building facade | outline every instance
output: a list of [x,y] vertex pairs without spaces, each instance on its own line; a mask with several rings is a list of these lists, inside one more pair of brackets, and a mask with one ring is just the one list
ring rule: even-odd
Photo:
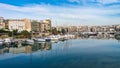
[[41,20],[40,23],[40,33],[44,34],[45,35],[50,35],[51,33],[52,26],[51,25],[51,20],[49,19],[45,19],[47,20]]
[[78,30],[77,26],[69,26],[68,29],[69,33],[76,33]]
[[8,28],[10,31],[15,30],[17,29],[19,33],[20,32],[24,30],[28,31],[29,33],[31,30],[31,20],[27,19],[9,19],[8,22]]
[[4,29],[5,27],[4,18],[2,17],[0,17],[0,29]]
[[32,20],[31,23],[31,31],[33,31],[33,34],[36,35],[41,35],[39,36],[44,35],[46,36],[51,34],[51,20],[47,19],[45,20],[38,21],[36,20]]

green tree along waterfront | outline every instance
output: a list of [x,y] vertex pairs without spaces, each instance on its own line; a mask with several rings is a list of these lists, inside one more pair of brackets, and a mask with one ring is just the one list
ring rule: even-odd
[[17,28],[16,30],[10,31],[8,33],[9,36],[12,37],[12,32],[13,34],[14,35],[16,36],[19,35]]
[[4,30],[6,29],[0,29],[0,38],[4,38],[8,36],[9,32],[9,31]]
[[57,35],[58,33],[57,29],[55,28],[52,29],[52,34]]
[[30,37],[30,32],[29,32],[25,30],[21,32],[22,37],[25,38],[30,38],[31,36]]
[[[30,38],[31,36],[30,37],[30,32],[29,32],[25,30],[20,32],[19,33],[17,29],[12,31],[4,30],[5,29],[0,29],[0,37],[4,38],[8,37],[12,37],[13,36],[15,38]],[[4,37],[4,35],[5,35],[5,36]]]
[[60,31],[55,28],[52,29],[52,34],[57,35],[58,34],[62,34],[63,35],[67,34],[68,30],[63,28],[62,29],[61,31]]
[[63,29],[62,28],[62,32],[61,30],[62,34],[66,34],[67,32],[67,30]]

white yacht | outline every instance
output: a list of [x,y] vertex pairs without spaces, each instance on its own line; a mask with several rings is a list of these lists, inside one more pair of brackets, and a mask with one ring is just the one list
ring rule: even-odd
[[4,40],[2,39],[0,39],[0,45],[3,45],[4,44]]
[[34,40],[32,39],[26,39],[25,41],[28,43],[34,43]]
[[38,42],[45,42],[47,41],[43,38],[36,38],[35,41]]

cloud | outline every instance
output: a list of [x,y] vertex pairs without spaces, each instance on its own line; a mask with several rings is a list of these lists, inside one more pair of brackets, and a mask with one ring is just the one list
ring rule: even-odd
[[37,19],[39,20],[49,18],[52,20],[52,24],[55,25],[56,25],[57,22],[58,25],[62,25],[64,24],[68,25],[68,23],[71,25],[81,25],[79,24],[88,25],[95,25],[112,24],[118,24],[120,19],[120,16],[117,14],[120,14],[120,9],[118,8],[112,8],[96,7],[83,7],[77,6],[73,7],[57,6],[42,4],[34,4],[22,6],[17,6],[1,3],[0,4],[0,15],[6,18],[24,18]]
[[[6,4],[0,3],[0,9],[6,10],[10,10],[11,12],[11,10],[21,12],[47,12],[47,9],[43,8],[42,6],[36,5],[31,5],[27,6],[29,5],[21,7],[17,6],[10,5]],[[4,8],[3,9],[3,7],[4,7]]]
[[72,3],[76,3],[84,5],[86,5],[90,3],[95,2],[95,0],[67,0]]
[[78,2],[78,3],[82,0],[69,0],[69,2]]
[[[85,6],[89,6],[94,5],[99,6],[103,6],[108,4],[109,6],[114,5],[116,5],[120,4],[120,0],[67,0],[72,3],[76,3],[81,4]],[[120,5],[119,5],[119,6],[120,6]]]
[[70,2],[79,2],[77,3],[82,2],[95,2],[97,0],[67,0]]
[[67,0],[70,2],[79,2],[77,3],[82,2],[99,2],[105,4],[111,3],[120,2],[120,0]]
[[103,4],[107,4],[120,2],[120,0],[96,0],[99,2]]

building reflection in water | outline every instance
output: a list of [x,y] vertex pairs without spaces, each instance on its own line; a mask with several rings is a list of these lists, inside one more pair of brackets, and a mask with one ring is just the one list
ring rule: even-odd
[[120,40],[119,36],[120,36],[120,35],[117,35],[118,36],[111,34],[98,34],[96,35],[81,35],[78,37],[76,38],[83,39],[113,39]]
[[[0,54],[7,53],[11,53],[15,54],[24,53],[28,54],[32,52],[41,51],[46,51],[44,50],[49,51],[49,50],[53,51],[51,53],[55,54],[53,55],[57,54],[57,51],[61,51],[59,52],[63,51],[64,52],[68,50],[66,49],[69,49],[72,44],[72,42],[70,39],[69,41],[65,41],[62,43],[58,42],[56,45],[55,43],[56,47],[56,48],[52,50],[51,50],[52,48],[52,43],[48,42],[44,43],[46,42],[41,43],[33,44],[34,45],[28,44],[24,46],[20,43],[19,45],[18,43],[18,47],[13,47],[15,46],[11,47],[0,47]],[[114,39],[118,40],[119,43],[120,41],[120,35],[116,35],[106,34],[99,34],[95,36],[80,36],[77,38],[82,39],[90,39],[88,38],[93,39]]]
[[[0,56],[5,53],[18,54],[22,53],[27,54],[28,54],[30,58],[30,60],[31,64],[34,57],[33,55],[35,55],[35,54],[39,56],[39,58],[44,60],[46,57],[47,55],[49,57],[58,56],[61,54],[59,53],[63,53],[60,55],[67,55],[71,52],[68,52],[71,50],[69,50],[72,45],[72,40],[67,40],[67,41],[55,43],[49,43],[51,42],[43,43],[37,43],[32,45],[30,44],[24,45],[26,46],[21,45],[21,43],[17,45],[20,45],[17,47],[12,46],[14,47],[0,47]],[[114,36],[116,35],[101,34],[100,35],[94,36],[79,36],[79,39],[90,39],[88,38],[93,39],[115,39],[119,41],[120,43],[120,35]]]
[[[15,46],[11,47],[0,47],[0,57],[3,57],[5,60],[4,56],[7,56],[7,58],[11,58],[15,56],[16,55],[23,54],[21,53],[28,55],[29,57],[28,58],[30,59],[30,63],[32,63],[32,59],[34,58],[33,55],[33,53],[36,53],[42,57],[42,59],[43,59],[45,55],[45,51],[50,51],[52,48],[52,43],[48,42],[49,43],[42,43],[31,45],[29,44],[24,46],[18,47]],[[20,45],[19,43],[18,45]]]
[[[30,45],[29,44],[25,46],[17,47],[12,46],[14,47],[0,47],[0,54],[7,53],[19,54],[20,53],[29,53],[34,52],[40,50],[51,50],[52,46],[51,48],[52,43],[42,43],[38,44]],[[18,45],[19,45],[19,44],[18,43]]]

